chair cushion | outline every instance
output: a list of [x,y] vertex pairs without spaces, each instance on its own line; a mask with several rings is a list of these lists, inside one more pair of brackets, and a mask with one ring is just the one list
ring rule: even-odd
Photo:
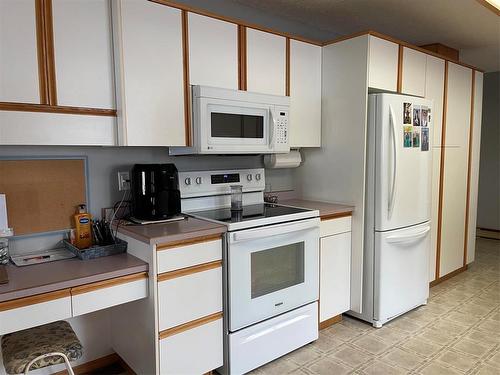
[[[1,347],[5,369],[8,374],[23,374],[29,362],[40,355],[55,352],[60,352],[65,354],[71,362],[78,359],[83,355],[83,348],[72,328],[68,322],[64,321],[55,322],[32,328],[11,333],[3,336],[1,342]],[[39,360],[32,365],[30,370],[44,367],[65,362],[61,356],[55,357],[47,357]]]

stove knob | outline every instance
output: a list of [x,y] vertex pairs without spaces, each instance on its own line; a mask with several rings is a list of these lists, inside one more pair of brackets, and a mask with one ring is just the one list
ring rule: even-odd
[[251,174],[247,174],[247,179],[249,182],[252,181],[252,175]]
[[202,178],[200,177],[196,177],[195,181],[198,185],[202,183]]
[[184,182],[185,182],[186,185],[191,185],[191,178],[189,177],[187,178],[186,178]]
[[258,181],[262,180],[261,179],[261,174],[259,173],[255,175],[255,179]]

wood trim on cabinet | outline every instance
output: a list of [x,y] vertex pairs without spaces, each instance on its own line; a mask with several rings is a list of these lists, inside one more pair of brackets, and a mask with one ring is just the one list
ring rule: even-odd
[[37,58],[38,68],[39,86],[40,104],[49,104],[48,81],[47,73],[45,39],[45,29],[44,22],[45,24],[44,9],[44,0],[36,0],[35,3],[36,34],[37,44]]
[[335,219],[339,218],[352,216],[352,211],[348,211],[350,212],[343,212],[326,215],[320,216],[320,220],[323,221],[332,220],[330,219]]
[[45,104],[22,103],[4,102],[0,102],[0,111],[13,111],[36,112],[54,113],[69,114],[84,115],[103,116],[112,116],[116,117],[117,111],[114,109],[89,108],[83,107],[61,106],[56,106]]
[[57,105],[57,97],[56,78],[55,63],[54,42],[53,23],[52,0],[42,0],[43,6],[44,30],[44,38],[47,76],[48,98],[48,104],[55,106]]
[[342,321],[342,314],[340,314],[338,315],[333,317],[319,323],[319,330],[322,330],[331,326]]
[[473,138],[474,116],[475,85],[475,72],[476,71],[472,70],[471,93],[471,102],[470,125],[469,134],[468,157],[467,179],[466,194],[465,224],[464,242],[463,259],[463,266],[466,266],[467,262],[468,242],[469,211],[470,209],[470,193],[471,177],[472,155]]
[[[75,374],[80,375],[91,373],[102,373],[102,371],[97,371],[114,364],[119,364],[122,368],[126,370],[127,374],[136,374],[123,360],[117,353],[113,353],[106,356],[98,358],[94,360],[76,366],[72,368]],[[67,370],[63,370],[52,374],[55,375],[66,375],[68,374]]]
[[438,208],[437,238],[436,245],[436,259],[435,280],[438,280],[440,275],[440,266],[441,244],[442,222],[443,199],[444,185],[443,186],[444,180],[445,152],[446,128],[447,103],[448,81],[448,61],[445,61],[444,85],[443,98],[442,130],[441,140],[440,171],[439,179]]
[[192,146],[192,138],[191,115],[191,90],[189,70],[189,40],[188,19],[188,15],[185,10],[181,10],[182,26],[182,42],[183,64],[184,97],[184,106],[185,128],[185,140],[186,146]]
[[199,326],[207,324],[218,320],[223,318],[223,312],[218,312],[192,321],[173,327],[160,332],[159,335],[159,339],[161,340],[173,335],[195,328]]
[[398,65],[397,84],[397,91],[398,93],[402,93],[403,70],[403,56],[404,48],[400,43],[398,50]]
[[2,302],[0,302],[0,311],[4,311],[19,308],[37,304],[47,302],[61,298],[70,297],[70,289],[63,289],[61,290],[55,291],[16,299]]
[[477,2],[485,7],[489,10],[496,14],[498,16],[500,16],[500,9],[499,9],[492,4],[488,1],[484,0],[476,0]]
[[219,261],[214,261],[206,263],[199,265],[192,266],[180,269],[159,274],[157,280],[159,282],[167,281],[168,280],[193,274],[206,271],[217,268],[222,267],[222,260],[217,260]]
[[71,295],[73,296],[90,292],[97,290],[115,286],[148,278],[148,273],[146,272],[139,273],[123,276],[101,281],[71,288]]
[[443,276],[438,278],[435,280],[429,283],[430,287],[432,287],[457,275],[467,270],[468,268],[468,266],[466,265],[462,267]]
[[174,248],[196,244],[198,243],[209,242],[222,239],[221,238],[221,234],[217,234],[213,235],[210,235],[187,239],[175,241],[171,243],[165,244],[160,244],[156,246],[156,251],[161,251]]
[[425,54],[437,57],[447,61],[449,61],[459,65],[479,71],[484,73],[484,70],[479,69],[473,66],[450,58],[446,56],[409,43],[392,37],[372,30],[366,30],[364,31],[345,36],[329,41],[323,43],[322,46],[326,46],[332,44],[340,42],[364,35],[369,35],[395,43],[414,50],[425,53]]
[[238,86],[239,90],[247,91],[247,36],[246,27],[242,25],[238,25]]
[[324,44],[320,41],[306,38],[288,33],[282,32],[266,27],[255,24],[239,19],[221,15],[203,9],[169,0],[149,0],[149,1],[164,5],[183,10],[189,12],[209,17],[223,21],[243,26],[261,31],[266,32],[300,41],[307,43],[316,45],[320,46]]
[[285,61],[285,96],[290,96],[290,43],[290,38],[287,37],[286,40]]

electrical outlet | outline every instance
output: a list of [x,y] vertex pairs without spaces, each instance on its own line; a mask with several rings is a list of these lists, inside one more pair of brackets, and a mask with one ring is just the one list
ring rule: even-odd
[[118,187],[119,191],[129,190],[130,188],[130,181],[129,172],[127,171],[120,171],[122,172],[118,172]]

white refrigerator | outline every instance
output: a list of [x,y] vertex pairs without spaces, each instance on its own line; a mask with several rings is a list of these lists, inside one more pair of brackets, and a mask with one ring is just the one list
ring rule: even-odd
[[362,314],[352,313],[379,328],[388,321],[425,303],[429,294],[429,286],[428,282],[431,224],[431,193],[432,155],[431,132],[433,124],[432,102],[421,98],[386,93],[369,95],[369,102],[367,138],[366,194],[363,290],[363,305]]

